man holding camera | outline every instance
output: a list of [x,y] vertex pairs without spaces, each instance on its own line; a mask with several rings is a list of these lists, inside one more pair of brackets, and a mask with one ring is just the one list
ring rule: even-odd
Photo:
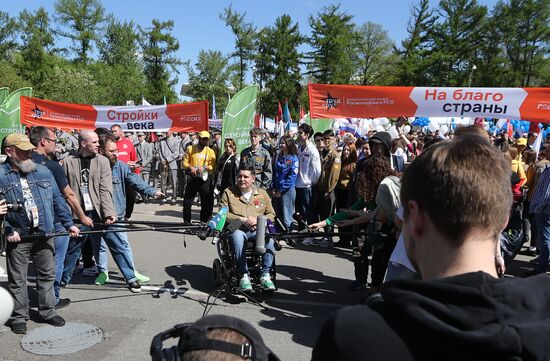
[[65,322],[63,318],[58,316],[54,308],[55,304],[53,289],[55,274],[54,240],[50,235],[55,232],[54,213],[58,218],[62,225],[74,237],[79,236],[79,229],[74,225],[69,208],[63,197],[51,172],[44,165],[34,163],[31,157],[34,147],[24,134],[10,134],[5,138],[3,153],[7,155],[8,161],[0,165],[0,197],[5,198],[8,203],[21,204],[22,210],[9,212],[4,218],[4,224],[7,244],[7,266],[9,290],[14,298],[15,303],[11,328],[14,333],[23,334],[27,331],[26,322],[29,318],[29,303],[27,289],[27,271],[29,258],[32,258],[37,277],[38,311],[40,318],[45,322],[57,327],[63,326]]
[[[257,187],[254,184],[256,179],[254,166],[245,164],[240,167],[238,174],[237,186],[230,187],[225,190],[221,198],[220,203],[220,207],[228,207],[227,222],[238,222],[241,224],[240,228],[234,231],[230,237],[235,255],[238,273],[242,274],[239,284],[240,291],[251,291],[252,287],[248,273],[245,251],[246,251],[247,241],[254,241],[256,238],[256,233],[257,217],[263,215],[272,221],[275,219],[275,213],[270,198],[265,189]],[[266,250],[263,256],[262,271],[260,281],[263,288],[267,290],[274,290],[275,288],[270,276],[270,271],[274,261],[275,249],[273,239],[269,239],[265,246]]]

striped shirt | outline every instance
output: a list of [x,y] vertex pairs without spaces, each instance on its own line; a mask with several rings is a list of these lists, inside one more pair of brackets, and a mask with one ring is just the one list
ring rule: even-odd
[[536,185],[535,190],[533,196],[531,200],[530,209],[530,213],[537,214],[550,214],[550,165],[547,165],[541,174]]

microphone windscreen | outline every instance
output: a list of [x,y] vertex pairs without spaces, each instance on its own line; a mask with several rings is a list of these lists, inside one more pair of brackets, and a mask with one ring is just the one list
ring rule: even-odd
[[257,217],[256,232],[256,238],[255,249],[256,253],[263,254],[266,252],[265,243],[265,237],[267,222],[267,217],[262,215]]

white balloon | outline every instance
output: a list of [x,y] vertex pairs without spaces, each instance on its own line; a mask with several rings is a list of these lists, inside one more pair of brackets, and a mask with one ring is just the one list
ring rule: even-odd
[[438,130],[438,128],[437,124],[433,123],[431,123],[428,125],[428,129],[432,132],[436,132],[434,131]]
[[380,125],[380,122],[378,118],[373,118],[375,119],[372,119],[371,123],[373,128],[375,128]]
[[333,122],[333,126],[332,128],[335,133],[339,132],[340,125],[339,121],[335,121]]
[[380,118],[380,120],[379,120],[381,125],[385,126],[389,124],[390,122],[388,118]]
[[0,288],[0,325],[2,325],[8,320],[11,315],[14,306],[14,302],[12,297],[8,291],[1,287]]
[[378,124],[375,128],[376,131],[379,132],[384,132],[385,130],[383,126],[379,125]]
[[446,134],[450,131],[449,130],[448,126],[444,124],[444,126],[443,124],[440,128],[440,133],[442,134]]
[[410,133],[411,129],[411,126],[409,125],[405,125],[403,129],[403,132],[406,134]]
[[388,129],[388,133],[389,133],[392,139],[393,140],[399,138],[399,134],[397,130],[394,126],[393,126]]

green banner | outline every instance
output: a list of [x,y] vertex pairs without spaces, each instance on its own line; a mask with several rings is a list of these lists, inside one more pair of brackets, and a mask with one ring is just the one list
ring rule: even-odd
[[327,130],[332,129],[332,124],[333,126],[334,119],[330,118],[318,118],[311,120],[308,115],[306,119],[306,122],[311,125],[314,131],[314,134],[318,132],[323,132]]
[[20,122],[20,96],[32,96],[32,88],[28,87],[19,89],[8,95],[8,88],[0,88],[0,143],[9,133],[23,133],[25,128]]
[[255,85],[251,85],[241,90],[231,99],[224,112],[222,126],[222,139],[230,138],[234,139],[237,145],[237,151],[240,152],[250,144],[249,132],[254,123],[254,117],[258,87]]

